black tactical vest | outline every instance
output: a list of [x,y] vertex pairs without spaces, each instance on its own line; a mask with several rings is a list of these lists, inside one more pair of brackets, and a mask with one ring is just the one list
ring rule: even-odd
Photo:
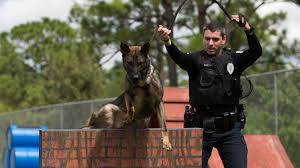
[[239,99],[241,95],[240,77],[238,73],[236,73],[236,65],[232,57],[232,52],[224,51],[223,56],[219,57],[212,57],[207,55],[199,57],[199,61],[198,63],[196,79],[191,82],[190,81],[191,101],[192,104],[203,105],[236,105],[239,103]]

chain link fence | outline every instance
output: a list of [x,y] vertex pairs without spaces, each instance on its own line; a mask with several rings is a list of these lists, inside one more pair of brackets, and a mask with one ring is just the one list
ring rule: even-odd
[[98,99],[96,100],[86,101],[60,104],[34,108],[18,111],[0,114],[0,159],[3,159],[3,155],[5,148],[6,129],[10,124],[14,124],[20,127],[29,127],[29,128],[33,127],[48,126],[49,129],[78,129],[84,125],[91,113],[97,109],[103,104],[114,99]]
[[[297,120],[300,116],[300,72],[299,74],[300,68],[277,71],[247,76],[253,83],[254,89],[251,95],[242,101],[246,108],[247,122],[244,132],[248,134],[275,134],[279,136],[292,160],[295,167],[300,166],[300,159],[297,159],[296,151],[300,151],[300,144],[297,140],[300,136],[299,130],[300,128],[300,122]],[[0,115],[0,158],[2,158],[5,144],[5,133],[6,129],[9,124],[15,124],[21,127],[38,127],[45,124],[48,128],[63,129],[80,128],[85,123],[91,112],[95,111],[102,104],[112,100],[113,99],[102,99],[100,100],[96,100],[72,103],[61,104],[35,108],[19,111],[1,114]]]

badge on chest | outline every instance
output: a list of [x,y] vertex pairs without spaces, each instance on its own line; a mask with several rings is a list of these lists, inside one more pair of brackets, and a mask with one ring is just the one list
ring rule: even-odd
[[230,75],[233,74],[234,70],[234,67],[233,63],[228,63],[227,66],[227,71]]

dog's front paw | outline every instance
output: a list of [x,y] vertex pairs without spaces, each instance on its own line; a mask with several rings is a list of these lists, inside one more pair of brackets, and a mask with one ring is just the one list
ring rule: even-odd
[[127,124],[132,124],[134,119],[134,107],[133,107],[128,111],[127,112]]
[[167,131],[163,131],[162,134],[162,139],[163,149],[172,150],[172,146],[169,139],[168,132]]
[[168,136],[167,139],[163,138],[162,137],[163,149],[169,150],[172,150],[172,146],[170,142]]
[[125,123],[130,124],[132,123],[134,118],[132,117],[134,116],[128,116],[127,121],[127,122]]

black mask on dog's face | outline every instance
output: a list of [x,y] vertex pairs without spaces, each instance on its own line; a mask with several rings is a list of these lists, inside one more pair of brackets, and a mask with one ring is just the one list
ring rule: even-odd
[[147,74],[148,71],[150,66],[150,59],[148,58],[148,54],[150,46],[149,42],[141,46],[128,46],[127,44],[121,43],[121,45],[120,45],[123,61],[123,66],[127,73],[127,75],[130,79],[131,80],[136,83],[137,82],[140,80],[143,80]]

